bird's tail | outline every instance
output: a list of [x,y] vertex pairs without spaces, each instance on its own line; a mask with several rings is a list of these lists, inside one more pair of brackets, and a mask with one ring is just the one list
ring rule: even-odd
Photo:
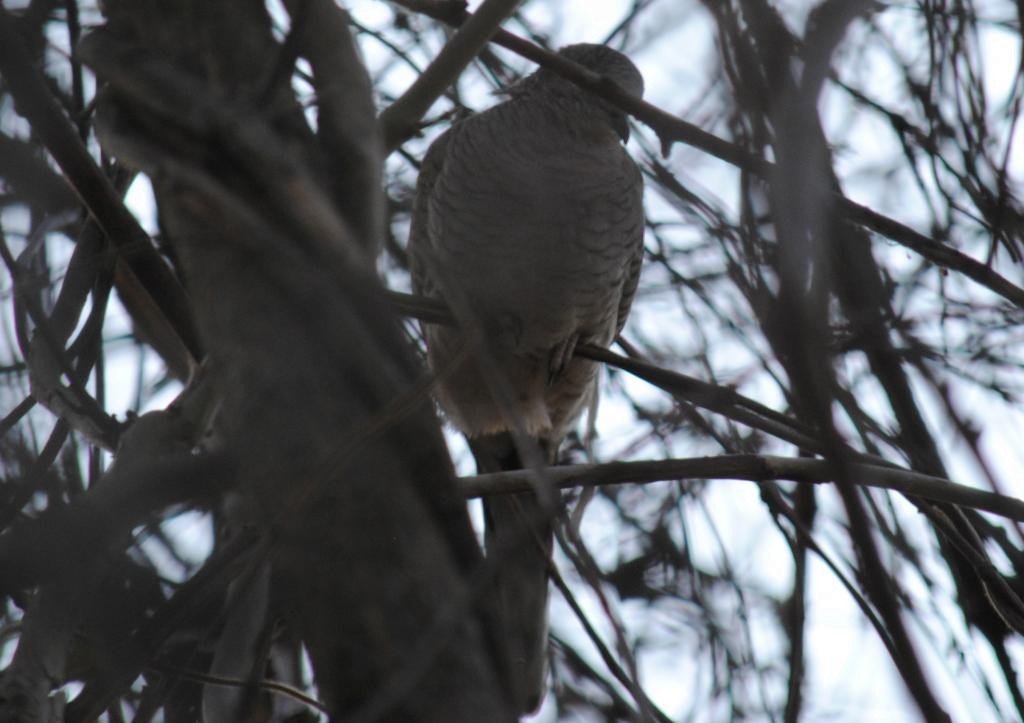
[[[548,568],[552,550],[553,534],[550,513],[532,492],[487,496],[483,501],[486,551],[489,563],[497,566],[491,589],[509,660],[512,688],[522,713],[531,713],[539,707],[546,687]],[[525,468],[510,433],[500,433],[469,439],[479,473],[506,471]],[[545,461],[554,462],[554,444],[539,441],[538,446]]]

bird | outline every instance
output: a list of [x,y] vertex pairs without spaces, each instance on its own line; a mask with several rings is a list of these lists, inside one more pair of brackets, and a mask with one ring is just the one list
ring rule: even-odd
[[[523,468],[528,455],[549,465],[556,462],[559,445],[596,399],[598,366],[573,354],[579,343],[608,347],[623,327],[637,288],[643,257],[643,178],[624,145],[630,135],[626,112],[544,66],[503,90],[504,101],[453,124],[430,145],[420,165],[408,243],[413,292],[448,303],[462,327],[423,324],[427,361],[436,378],[434,393],[445,417],[466,436],[480,473]],[[497,560],[493,595],[508,655],[515,706],[524,714],[538,709],[546,688],[548,570],[552,545],[552,508],[531,492],[489,496],[483,500],[486,555]],[[582,43],[562,47],[559,54],[610,80],[632,95],[642,97],[644,85],[640,71],[626,55],[602,45]],[[475,328],[478,344],[466,341]]]

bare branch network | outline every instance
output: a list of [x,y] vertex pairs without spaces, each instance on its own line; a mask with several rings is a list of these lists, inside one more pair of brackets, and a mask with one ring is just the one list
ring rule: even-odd
[[[493,586],[514,557],[480,545],[466,509],[466,498],[574,489],[580,505],[545,509],[555,539],[546,720],[860,720],[877,705],[908,720],[1024,720],[1020,643],[1024,620],[1024,491],[1016,475],[1024,398],[1024,209],[1015,136],[1024,102],[1019,9],[1007,2],[923,0],[891,8],[857,0],[826,0],[797,13],[769,0],[619,2],[572,19],[562,2],[485,0],[471,14],[462,1],[354,0],[348,13],[331,0],[262,2],[37,0],[0,10],[0,258],[4,262],[0,355],[0,721],[360,721],[514,721],[517,690]],[[462,326],[461,355],[481,349],[467,309],[410,293],[409,225],[428,146],[451,125],[492,103],[538,66],[569,80],[635,120],[628,148],[645,175],[644,267],[629,323],[613,350],[581,342],[571,353],[603,367],[600,411],[563,448],[560,464],[461,477],[460,444],[444,434],[431,395],[450,370],[426,371],[422,325]],[[646,76],[646,101],[554,50],[578,42],[602,44],[625,53]],[[140,189],[152,187],[159,231],[140,222]],[[862,670],[861,689],[834,674]],[[550,553],[543,538],[517,540]],[[834,632],[856,628],[857,646]],[[993,61],[998,47],[1019,57]]]

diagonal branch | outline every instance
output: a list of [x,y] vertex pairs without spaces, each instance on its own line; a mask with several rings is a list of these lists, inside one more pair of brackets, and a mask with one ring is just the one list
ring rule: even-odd
[[386,154],[392,152],[413,133],[419,120],[434,102],[459,76],[463,70],[489,41],[504,19],[510,15],[518,4],[520,0],[486,0],[472,15],[464,14],[458,29],[438,55],[402,96],[380,114],[379,122],[383,130]]

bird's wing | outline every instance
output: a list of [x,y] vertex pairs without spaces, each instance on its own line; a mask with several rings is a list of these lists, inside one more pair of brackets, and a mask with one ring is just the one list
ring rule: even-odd
[[630,310],[638,285],[644,253],[643,239],[644,231],[643,190],[643,176],[634,164],[635,178],[635,183],[630,190],[629,196],[625,201],[628,205],[626,217],[631,225],[630,232],[630,238],[631,254],[626,262],[627,266],[618,308],[618,314],[616,328],[616,334],[623,328]]
[[437,289],[429,270],[434,248],[429,229],[430,206],[436,182],[443,169],[449,140],[457,126],[453,126],[436,138],[428,149],[421,164],[416,189],[408,246],[413,292],[429,296],[437,296]]

